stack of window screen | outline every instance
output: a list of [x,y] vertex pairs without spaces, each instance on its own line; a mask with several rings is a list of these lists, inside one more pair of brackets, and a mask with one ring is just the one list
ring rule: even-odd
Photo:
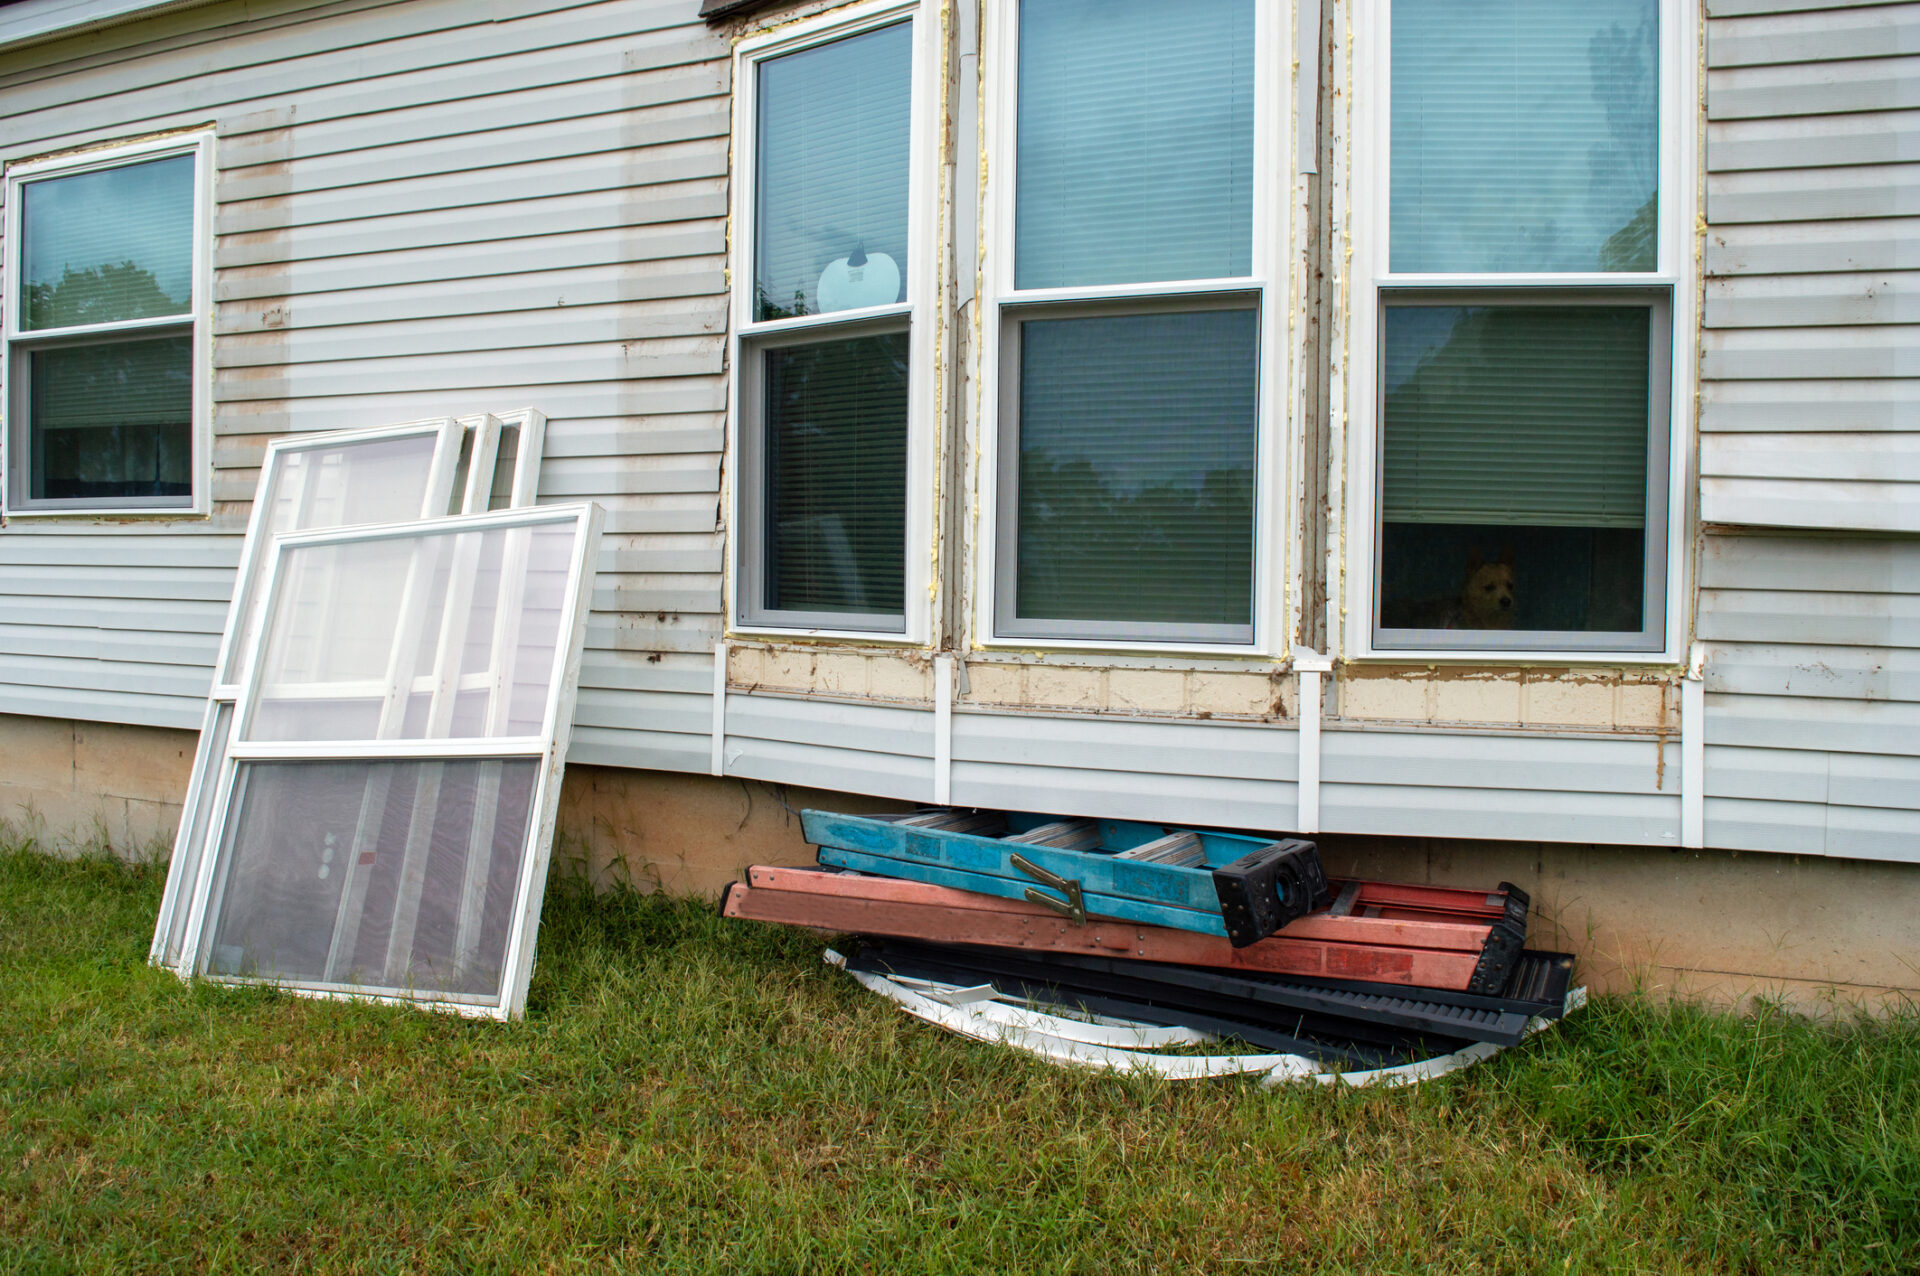
[[1262,281],[1255,254],[1257,13],[1253,0],[1021,0],[1018,12],[1011,277],[999,292],[997,530],[994,555],[993,630],[997,637],[1253,644],[1259,456]]
[[916,18],[895,12],[833,38],[751,61],[743,98],[751,103],[754,157],[750,172],[751,294],[741,324],[740,571],[736,606],[742,624],[796,628],[899,633],[905,629],[907,492],[913,272],[922,265],[910,258],[910,162]]
[[266,449],[187,792],[150,953],[152,963],[187,974],[180,959],[187,921],[186,905],[209,835],[222,743],[230,733],[244,662],[258,632],[263,574],[275,537],[290,533],[441,517],[455,505],[463,512],[483,512],[503,502],[514,508],[533,504],[544,440],[545,416],[530,409],[505,414],[426,420],[368,429],[297,435],[273,441]]
[[1389,204],[1379,292],[1379,428],[1373,645],[1380,649],[1660,650],[1665,634],[1673,263],[1661,261],[1661,10],[1660,0],[1390,0]]
[[116,149],[100,158],[63,161],[43,175],[32,165],[11,181],[9,197],[19,205],[8,242],[7,276],[22,283],[6,316],[9,447],[7,506],[11,513],[158,512],[195,507],[196,282],[202,139],[187,138]]
[[220,982],[269,984],[308,994],[430,1004],[473,1015],[514,1018],[523,1008],[570,726],[602,511],[590,504],[515,509],[406,523],[289,534],[274,540],[265,574],[259,625],[222,752],[206,852],[192,880],[179,959],[182,972]]

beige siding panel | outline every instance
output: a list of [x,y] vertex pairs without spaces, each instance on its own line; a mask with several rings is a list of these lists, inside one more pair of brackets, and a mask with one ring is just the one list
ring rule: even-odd
[[1851,432],[1905,432],[1920,427],[1920,379],[1820,380],[1807,378],[1792,380],[1708,381],[1701,386],[1701,433],[1845,430]]
[[1920,213],[1920,165],[1896,164],[1853,167],[1796,168],[1751,172],[1716,172],[1709,176],[1707,187],[1707,217],[1714,226],[1789,221],[1824,221],[1910,217]]
[[1817,327],[1920,323],[1920,271],[1778,276],[1737,276],[1712,279],[1707,282],[1704,321],[1708,328]]
[[1707,131],[1707,149],[1714,172],[1920,162],[1920,110],[1807,117],[1765,118],[1711,123]]
[[1884,5],[1837,12],[1765,13],[1739,17],[1726,16],[1713,24],[1713,38],[1708,46],[1709,66],[1716,68],[1839,61],[1920,54],[1920,5]]
[[1826,273],[1920,269],[1920,218],[1829,222],[1785,222],[1747,225],[1712,225],[1708,228],[1706,268],[1709,276]]
[[[1892,57],[1836,63],[1815,63],[1716,70],[1708,73],[1708,115],[1711,120],[1777,117],[1920,108],[1920,57]],[[1717,28],[1709,28],[1708,49],[1717,38]]]

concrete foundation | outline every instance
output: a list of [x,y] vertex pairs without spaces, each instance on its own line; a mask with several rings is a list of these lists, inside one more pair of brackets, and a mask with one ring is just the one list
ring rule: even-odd
[[[1514,882],[1534,897],[1531,943],[1577,954],[1581,979],[1597,991],[1632,990],[1731,1004],[1755,995],[1780,997],[1804,1009],[1910,1003],[1920,992],[1920,865],[1659,848],[1325,836],[1319,842],[1331,874],[1468,886]],[[736,779],[576,766],[565,777],[554,856],[557,871],[590,872],[596,882],[712,897],[749,863],[810,864],[797,813],[810,805],[860,813],[903,809],[897,802]],[[0,826],[57,853],[104,844],[125,855],[165,855],[175,832],[196,740],[189,732],[0,715]]]

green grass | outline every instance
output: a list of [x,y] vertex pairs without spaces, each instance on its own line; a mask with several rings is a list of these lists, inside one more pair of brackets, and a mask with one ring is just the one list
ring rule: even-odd
[[527,1020],[514,1025],[185,985],[142,964],[162,881],[158,870],[0,851],[0,1271],[968,1271],[1811,1272],[1920,1270],[1920,1016],[1818,1025],[1773,1010],[1740,1017],[1631,999],[1602,999],[1545,1037],[1441,1083],[1396,1092],[1264,1091],[1244,1081],[1172,1084],[1062,1071],[916,1023],[821,964],[819,942],[792,932],[718,921],[705,906],[624,892],[595,897],[562,881],[550,892]]

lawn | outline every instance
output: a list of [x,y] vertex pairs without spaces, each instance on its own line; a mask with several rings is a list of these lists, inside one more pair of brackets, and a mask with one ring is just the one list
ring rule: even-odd
[[1447,1081],[1397,1092],[1267,1091],[1243,1081],[1172,1084],[1060,1070],[911,1021],[822,964],[817,940],[715,918],[708,906],[621,891],[596,896],[563,879],[550,890],[527,1020],[513,1025],[184,985],[143,965],[162,872],[96,859],[65,863],[15,848],[0,863],[0,1271],[963,1271],[1812,1272],[1920,1270],[1920,1016],[1819,1025],[1773,1010],[1740,1017],[1631,999],[1600,999],[1555,1031]]

